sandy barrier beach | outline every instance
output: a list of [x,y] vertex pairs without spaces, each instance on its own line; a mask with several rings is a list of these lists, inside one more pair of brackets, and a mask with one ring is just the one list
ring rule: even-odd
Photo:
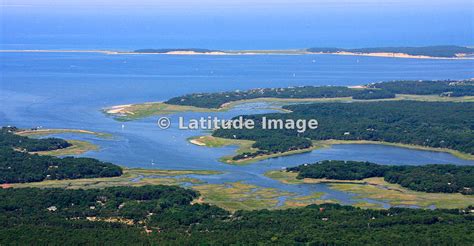
[[470,56],[466,56],[466,54],[457,54],[456,57],[439,57],[416,55],[411,55],[403,53],[390,53],[386,52],[368,53],[359,53],[340,51],[342,52],[309,52],[302,50],[249,50],[217,51],[206,52],[184,51],[179,50],[160,53],[161,52],[141,52],[125,51],[103,50],[42,50],[36,49],[34,50],[0,50],[0,53],[100,53],[110,55],[206,55],[215,56],[238,55],[334,55],[357,56],[385,57],[390,58],[426,59],[464,60],[472,60],[474,57]]

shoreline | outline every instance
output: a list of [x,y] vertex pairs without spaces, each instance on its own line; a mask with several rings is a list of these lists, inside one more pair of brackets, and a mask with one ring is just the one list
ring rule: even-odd
[[462,56],[462,55],[454,57],[439,57],[435,56],[415,55],[411,55],[404,53],[381,52],[368,53],[348,52],[343,51],[339,52],[313,52],[309,54],[328,54],[333,55],[354,56],[363,56],[376,57],[393,58],[414,59],[431,59],[452,60],[473,60],[474,58],[474,57],[470,56]]
[[[326,184],[332,189],[343,192],[355,194],[355,199],[369,199],[386,202],[392,206],[416,206],[419,208],[429,208],[431,207],[452,209],[465,207],[474,201],[474,195],[463,195],[460,193],[433,193],[410,190],[397,184],[390,183],[386,181],[381,177],[376,177],[357,180],[311,179],[313,178],[296,179],[297,173],[292,172],[288,172],[284,170],[272,170],[265,173],[264,176],[282,183],[290,185],[315,184]],[[364,208],[372,207],[374,203],[357,203],[353,205]]]
[[[134,104],[128,104],[111,106],[103,108],[102,110],[105,114],[113,117],[119,121],[129,121],[157,115],[165,115],[183,112],[225,112],[239,105],[247,103],[256,103],[260,102],[273,103],[280,103],[284,105],[291,103],[314,103],[319,102],[323,103],[328,102],[366,102],[389,101],[399,101],[403,100],[426,101],[455,102],[474,102],[474,96],[454,97],[441,97],[437,95],[419,95],[397,94],[395,98],[362,100],[358,99],[352,99],[352,97],[322,98],[277,98],[267,97],[248,99],[238,100],[225,103],[218,108],[203,108],[191,106],[177,105],[169,104],[162,102],[149,102]],[[291,112],[279,107],[269,105],[271,106],[264,108],[275,110],[282,112]],[[361,89],[365,86],[360,85],[356,86],[348,86],[348,88],[356,88]]]
[[474,57],[461,55],[454,57],[442,57],[418,55],[411,55],[404,53],[376,52],[372,53],[340,52],[310,52],[303,50],[239,50],[217,51],[207,52],[185,51],[172,51],[160,53],[158,52],[136,52],[130,51],[108,50],[66,50],[34,49],[26,50],[0,50],[0,53],[99,53],[109,55],[186,55],[184,56],[193,55],[226,56],[243,55],[332,55],[355,56],[361,56],[378,57],[391,58],[414,59],[430,59],[453,60],[474,60]]
[[328,147],[333,145],[342,144],[369,144],[384,145],[403,148],[418,150],[436,152],[447,153],[452,155],[460,159],[465,160],[474,160],[474,155],[447,148],[438,148],[425,146],[408,144],[398,143],[393,143],[380,141],[362,140],[322,140],[316,141],[323,145],[327,145]]
[[183,183],[191,183],[195,185],[203,184],[202,183],[201,179],[188,177],[190,175],[218,175],[223,174],[223,172],[210,170],[179,170],[157,169],[129,168],[122,166],[123,172],[122,176],[112,177],[86,178],[77,179],[45,180],[39,182],[13,183],[9,184],[13,188],[24,188],[28,187],[47,188],[83,189],[99,188],[123,186],[133,186],[156,185],[179,185]]
[[72,145],[68,147],[61,149],[51,150],[47,151],[43,151],[29,152],[31,154],[45,155],[52,156],[60,157],[69,156],[74,156],[81,155],[87,152],[92,151],[97,151],[99,150],[99,146],[88,141],[76,140],[67,139],[65,140]]
[[[96,151],[101,150],[99,146],[89,141],[72,139],[67,139],[63,137],[59,137],[72,145],[68,147],[60,149],[53,150],[41,151],[30,152],[30,154],[47,155],[59,157],[68,156],[74,156],[81,155],[90,151]],[[80,129],[68,129],[54,128],[50,129],[47,128],[43,129],[21,129],[14,134],[21,136],[34,138],[48,136],[56,134],[82,134],[91,135],[98,138],[103,139],[109,139],[113,138],[113,135],[108,133],[96,132],[88,130]]]
[[252,153],[259,150],[251,146],[255,141],[248,140],[226,139],[227,138],[214,137],[210,135],[203,135],[205,136],[200,136],[188,138],[188,142],[197,146],[204,147],[215,148],[227,146],[238,146],[238,148],[233,155],[223,156],[219,158],[220,162],[231,165],[245,165],[268,159],[303,153],[310,152],[317,149],[327,147],[316,143],[314,145],[308,148],[294,150],[283,152],[267,154],[264,154],[248,158],[236,160],[231,159],[236,155],[242,154],[247,152]]
[[213,137],[208,135],[189,138],[188,141],[195,145],[205,147],[212,147],[235,146],[239,147],[234,155],[224,156],[220,157],[219,161],[227,164],[236,165],[245,165],[272,158],[276,158],[310,152],[318,149],[331,147],[332,145],[343,144],[370,144],[383,145],[417,150],[447,153],[463,160],[474,160],[474,155],[447,148],[438,148],[398,143],[392,143],[380,141],[360,140],[312,140],[313,145],[309,148],[294,150],[283,152],[256,156],[254,157],[236,160],[232,160],[232,157],[243,152],[251,152],[253,141],[247,140],[237,140]]
[[86,134],[95,136],[101,138],[109,138],[113,137],[112,135],[108,133],[96,132],[88,130],[78,129],[65,129],[55,128],[49,129],[45,128],[45,129],[41,128],[43,129],[27,130],[24,129],[14,133],[21,136],[25,136],[29,137],[34,136],[44,136],[56,134],[62,134],[66,133],[75,134]]
[[114,118],[115,120],[123,122],[135,120],[152,116],[159,115],[166,115],[183,112],[218,112],[226,109],[220,109],[202,108],[191,106],[175,105],[171,104],[167,104],[163,102],[144,102],[146,103],[131,104],[127,104],[111,106],[106,107],[101,109],[103,113]]
[[314,146],[307,148],[288,151],[269,154],[264,154],[253,157],[235,160],[232,159],[233,156],[224,156],[218,159],[220,161],[227,164],[236,165],[242,165],[253,164],[253,163],[273,158],[277,158],[281,157],[306,153],[322,148],[325,146],[321,146],[317,145],[318,146]]

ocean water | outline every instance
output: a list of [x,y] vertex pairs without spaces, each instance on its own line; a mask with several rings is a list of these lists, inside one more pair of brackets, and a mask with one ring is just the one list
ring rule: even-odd
[[473,45],[473,1],[465,0],[442,1],[404,0],[394,1],[356,0],[352,1],[262,0],[229,0],[225,1],[209,0],[198,1],[176,0],[162,0],[158,1],[142,0],[100,1],[84,0],[57,1],[47,0],[4,0],[0,5],[1,36],[0,41],[0,49],[120,49],[129,50],[145,48],[198,48],[221,49],[280,49],[322,47],[343,47],[417,46],[450,44],[457,45]]
[[[222,175],[200,177],[210,183],[220,183],[238,181],[305,194],[315,191],[325,191],[327,199],[335,198],[347,203],[353,203],[352,195],[331,190],[325,185],[286,185],[262,176],[267,171],[322,160],[354,160],[369,161],[384,164],[417,165],[443,163],[474,165],[474,161],[462,160],[449,154],[376,145],[337,145],[303,154],[265,160],[246,166],[234,166],[221,163],[217,160],[222,156],[232,154],[236,147],[208,148],[192,145],[185,140],[192,136],[202,135],[206,132],[173,129],[161,130],[156,125],[157,116],[125,123],[118,122],[102,113],[100,109],[113,105],[165,100],[171,97],[194,92],[209,92],[267,87],[281,87],[305,85],[358,85],[371,82],[404,79],[462,79],[474,77],[474,60],[399,59],[389,58],[322,55],[293,56],[289,55],[223,56],[124,55],[109,55],[94,53],[0,53],[0,125],[13,125],[26,128],[41,126],[45,128],[64,128],[83,129],[114,134],[114,139],[101,139],[88,135],[60,134],[63,138],[88,140],[100,146],[100,150],[82,155],[131,167],[174,169],[217,170],[226,172]],[[171,115],[174,126],[178,116],[193,117],[216,115],[222,118],[230,118],[236,115],[270,112],[259,104],[242,105],[227,112],[214,114],[186,113]]]

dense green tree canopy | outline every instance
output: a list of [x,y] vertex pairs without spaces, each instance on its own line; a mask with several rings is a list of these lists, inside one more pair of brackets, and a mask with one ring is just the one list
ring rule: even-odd
[[[384,210],[364,210],[348,206],[332,205],[312,205],[305,208],[278,210],[238,211],[232,214],[214,206],[189,203],[199,195],[193,191],[177,187],[161,186],[146,186],[142,187],[120,187],[84,190],[44,189],[12,189],[0,190],[0,245],[19,244],[47,244],[62,245],[91,244],[189,245],[268,244],[290,245],[297,244],[326,245],[371,245],[444,245],[448,244],[469,245],[474,244],[474,216],[466,210],[430,210],[395,208]],[[132,223],[117,223],[125,218]]]
[[287,171],[299,173],[297,178],[301,179],[306,178],[322,178],[344,180],[359,180],[374,177],[383,177],[387,182],[400,184],[402,186],[413,190],[427,192],[460,193],[470,195],[474,194],[474,166],[463,166],[432,164],[434,165],[412,166],[390,166],[380,165],[368,162],[344,161],[329,161],[325,160],[314,164],[306,164],[295,167],[288,168]]
[[463,96],[474,96],[474,80],[454,81],[448,80],[446,81],[402,81],[384,82],[371,84],[368,86],[369,88],[378,89],[382,91],[386,91],[390,93],[399,94],[429,95],[436,95],[456,97]]
[[56,138],[33,139],[31,138],[20,136],[14,133],[17,129],[13,127],[3,128],[0,132],[0,184],[7,183],[11,183],[34,182],[46,180],[72,179],[121,176],[122,170],[120,166],[90,158],[78,158],[70,157],[60,158],[49,156],[41,156],[37,154],[31,154],[27,151],[34,151],[55,150],[71,146],[71,144],[64,140]]
[[384,99],[393,98],[398,94],[427,95],[435,95],[456,97],[463,96],[474,96],[474,81],[470,80],[458,81],[450,81],[395,81],[370,84],[365,89],[340,86],[309,86],[282,88],[261,88],[244,91],[239,90],[230,92],[206,93],[196,93],[172,98],[165,102],[168,104],[192,106],[206,108],[218,108],[227,103],[240,100],[244,100],[260,98],[288,98],[286,99],[297,98],[301,99],[310,98],[331,98],[350,97],[361,100]]
[[60,158],[49,156],[43,156],[16,151],[7,147],[0,147],[0,184],[5,183],[13,183],[34,182],[46,180],[74,179],[85,178],[106,177],[121,176],[122,170],[119,166],[109,163],[90,158],[80,158],[70,157]]
[[66,141],[62,139],[57,138],[53,138],[37,139],[21,136],[14,134],[18,129],[15,127],[2,127],[0,131],[0,146],[9,147],[24,150],[31,152],[42,151],[46,151],[60,149],[68,147],[72,145]]
[[297,172],[298,174],[297,179],[310,178],[314,178],[316,179],[321,178],[343,180],[359,180],[372,177],[382,177],[386,171],[390,167],[376,164],[368,162],[346,161],[332,161],[327,160],[312,164],[304,164],[296,167],[288,168],[287,167],[287,171],[292,172]]
[[272,98],[324,98],[345,97],[349,97],[359,91],[342,86],[323,86],[319,87],[307,86],[302,87],[281,88],[259,89],[255,89],[244,91],[223,92],[217,93],[198,93],[186,95],[169,99],[166,103],[180,105],[186,105],[207,108],[220,108],[223,104],[234,101],[250,99],[271,97]]
[[[408,101],[387,101],[383,102],[333,103],[319,103],[284,106],[292,113],[280,113],[244,116],[253,119],[256,123],[255,129],[218,129],[212,135],[219,137],[254,140],[264,151],[266,146],[278,145],[283,137],[298,138],[305,138],[315,140],[326,140],[330,139],[347,140],[367,140],[418,145],[439,148],[448,148],[467,153],[474,154],[474,103],[430,102]],[[319,123],[318,129],[309,129],[303,133],[299,133],[295,130],[263,129],[260,123],[263,117],[270,119],[291,119],[295,120],[302,119],[316,119]],[[288,149],[299,146],[290,146]]]

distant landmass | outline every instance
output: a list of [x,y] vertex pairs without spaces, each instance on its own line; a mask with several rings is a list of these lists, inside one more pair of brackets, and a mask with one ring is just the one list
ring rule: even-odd
[[450,45],[443,45],[439,46],[435,46],[413,47],[387,47],[365,48],[348,49],[340,48],[311,48],[307,49],[308,52],[315,53],[344,53],[365,54],[386,53],[401,54],[405,54],[411,56],[443,57],[445,58],[456,57],[461,57],[474,55],[474,48]]
[[357,55],[374,56],[389,57],[412,58],[460,58],[474,56],[474,48],[451,45],[440,45],[438,46],[408,47],[385,47],[363,48],[356,48],[352,49],[331,47],[327,47],[287,50],[218,50],[199,48],[173,48],[157,49],[151,48],[134,50],[132,53],[165,54],[227,54],[238,55],[255,54],[309,54],[316,53],[346,55]]
[[474,48],[451,45],[440,45],[438,46],[410,47],[385,47],[363,48],[356,48],[352,49],[331,47],[322,47],[295,49],[254,50],[220,50],[200,48],[148,48],[129,51],[109,50],[0,50],[0,53],[36,52],[71,53],[102,53],[111,55],[132,54],[153,54],[176,55],[297,55],[320,54],[346,55],[357,56],[369,56],[380,57],[403,58],[428,59],[474,59]]
[[165,49],[153,49],[149,48],[151,49],[141,49],[135,50],[132,52],[137,53],[161,53],[166,54],[164,53],[183,52],[203,53],[209,53],[222,52],[224,51],[207,49],[197,48],[188,48],[170,49],[171,48]]

